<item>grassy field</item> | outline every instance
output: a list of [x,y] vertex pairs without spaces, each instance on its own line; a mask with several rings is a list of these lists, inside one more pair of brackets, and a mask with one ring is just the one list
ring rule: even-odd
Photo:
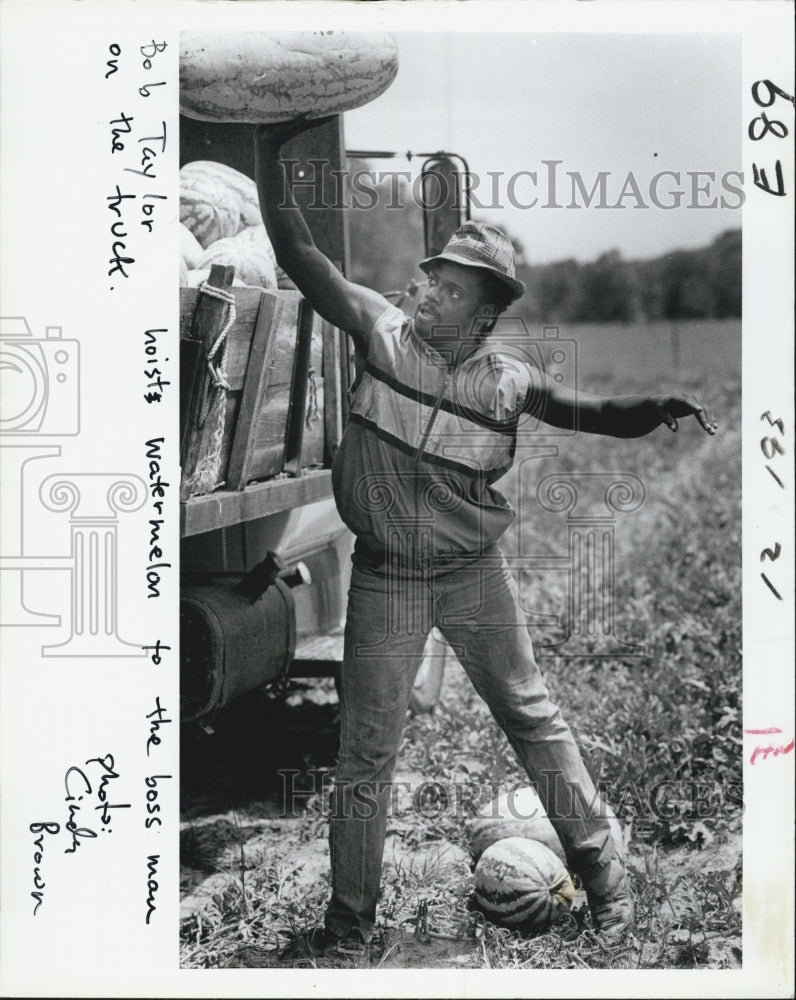
[[706,320],[659,321],[625,324],[578,324],[560,327],[560,336],[574,339],[578,344],[580,384],[586,390],[593,378],[606,378],[614,391],[621,392],[626,377],[642,381],[652,376],[676,386],[683,382],[698,383],[710,392],[713,382],[739,376],[741,364],[740,320]]
[[[621,947],[609,949],[592,931],[583,900],[548,933],[531,937],[494,926],[468,908],[473,876],[461,817],[456,809],[416,809],[400,801],[390,822],[377,932],[372,950],[355,964],[361,967],[540,968],[738,968],[741,958],[741,617],[740,380],[725,355],[739,356],[737,323],[713,332],[716,364],[692,365],[688,376],[672,377],[663,350],[611,372],[592,366],[581,388],[607,393],[661,390],[664,381],[698,393],[712,409],[721,429],[712,439],[689,420],[674,435],[664,427],[645,438],[626,442],[581,434],[561,441],[559,456],[538,460],[539,476],[547,472],[625,472],[639,477],[646,490],[643,505],[616,520],[616,633],[647,645],[646,657],[539,655],[543,672],[587,759],[587,764],[624,827],[637,903],[636,924]],[[336,695],[329,681],[295,690],[285,705],[266,701],[239,707],[213,747],[197,751],[184,769],[182,961],[188,967],[271,966],[290,935],[318,923],[328,891],[327,827],[322,795],[306,799],[296,819],[279,817],[277,767],[295,767],[300,781],[333,767]],[[523,779],[510,748],[460,669],[447,670],[441,702],[431,715],[409,716],[399,758],[399,780],[505,787]],[[567,551],[564,514],[549,522],[527,504],[525,474],[511,473],[500,486],[529,512],[506,537],[507,550],[555,556]],[[559,615],[566,606],[566,575],[554,570],[529,570],[522,579],[524,599],[535,611]],[[540,650],[549,632],[531,630]],[[348,964],[317,959],[308,964]]]

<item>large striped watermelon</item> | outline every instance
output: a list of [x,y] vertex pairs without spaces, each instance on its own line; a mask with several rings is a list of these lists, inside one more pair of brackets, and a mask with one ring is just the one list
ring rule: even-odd
[[[498,841],[511,837],[522,837],[540,842],[554,852],[563,863],[565,859],[565,853],[558,836],[535,789],[531,786],[517,784],[496,797],[467,822],[466,829],[471,855],[474,861],[478,860],[485,849]],[[618,849],[623,850],[624,838],[622,828],[609,806],[601,799],[593,805],[609,822],[613,839]]]
[[179,239],[181,256],[187,268],[190,269],[197,267],[204,251],[202,246],[190,230],[181,222],[179,224]]
[[220,178],[205,171],[191,171],[189,163],[180,171],[180,220],[194,236],[203,249],[219,239],[235,235],[240,229],[240,200],[237,191]]
[[180,184],[192,188],[209,186],[212,191],[217,184],[234,194],[237,201],[239,212],[238,231],[253,226],[262,226],[262,221],[256,184],[251,178],[239,171],[223,163],[209,160],[196,160],[183,165],[180,170]]
[[567,870],[556,855],[542,843],[522,837],[510,837],[493,844],[484,851],[475,869],[475,903],[493,921],[506,927],[533,930],[544,930],[561,914],[569,910],[575,897],[575,888]]
[[214,264],[235,266],[236,275],[244,284],[272,289],[277,287],[275,268],[276,264],[274,253],[265,233],[265,228],[261,227],[263,231],[262,240],[253,239],[246,236],[247,230],[237,236],[218,240],[208,246],[198,265],[199,269],[209,268]]
[[564,850],[538,795],[530,785],[512,787],[498,796],[466,823],[466,831],[471,854],[474,861],[478,861],[485,849],[498,841],[511,837],[522,837],[542,843],[557,855],[562,863],[565,859]]
[[180,38],[180,110],[182,114],[204,121],[266,123],[288,121],[305,112],[314,118],[358,108],[382,94],[392,82],[398,70],[398,50],[392,35],[377,31],[355,32],[324,30],[294,32],[248,31],[221,31],[182,32]]

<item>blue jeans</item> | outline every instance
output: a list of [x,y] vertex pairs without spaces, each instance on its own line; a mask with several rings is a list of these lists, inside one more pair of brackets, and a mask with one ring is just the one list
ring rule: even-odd
[[331,803],[330,836],[332,896],[325,923],[334,934],[356,927],[366,935],[374,925],[394,767],[413,685],[431,626],[437,626],[456,653],[466,673],[500,725],[537,790],[566,853],[568,866],[588,882],[613,858],[614,846],[604,809],[594,807],[598,797],[570,731],[550,697],[535,658],[514,580],[497,545],[483,555],[451,571],[404,572],[382,566],[354,565],[349,595],[341,685],[341,739]]

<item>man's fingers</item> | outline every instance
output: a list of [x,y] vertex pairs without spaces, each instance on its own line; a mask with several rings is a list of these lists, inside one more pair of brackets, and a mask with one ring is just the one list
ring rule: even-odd
[[712,435],[717,431],[718,426],[708,409],[694,396],[671,397],[664,406],[666,423],[673,431],[677,429],[676,420],[672,424],[671,420],[676,416],[680,417],[693,414],[705,431]]
[[335,114],[330,114],[323,116],[317,118],[309,119],[309,127],[313,127],[324,124],[339,116]]
[[714,434],[717,429],[717,425],[708,412],[704,408],[700,407],[696,415],[702,427],[710,434]]
[[259,124],[255,130],[255,137],[258,139],[266,137],[275,138],[283,143],[310,129],[317,127],[331,120],[336,115],[329,115],[311,119],[310,112],[305,112],[289,120],[272,124]]
[[718,426],[707,409],[701,404],[696,402],[694,413],[699,422],[705,431],[712,435],[716,432]]
[[285,124],[285,131],[296,135],[322,125],[330,121],[336,115],[330,115],[314,118],[310,118],[310,112],[305,112]]

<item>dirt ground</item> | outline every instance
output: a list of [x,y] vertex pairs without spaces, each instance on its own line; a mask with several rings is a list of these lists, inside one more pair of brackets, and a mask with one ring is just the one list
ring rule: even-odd
[[[183,739],[181,854],[181,923],[184,966],[277,966],[278,952],[287,942],[285,919],[300,930],[322,920],[322,902],[328,890],[328,823],[318,798],[294,797],[294,816],[285,817],[285,787],[319,779],[333,765],[337,739],[336,698],[332,684],[322,682],[277,703],[264,698],[249,699],[220,722],[215,735],[197,739],[188,734]],[[580,948],[576,962],[567,959],[566,933],[542,936],[555,941],[534,951],[514,933],[476,926],[462,904],[472,886],[472,866],[463,830],[417,825],[411,814],[411,801],[397,796],[388,828],[379,933],[366,967],[405,968],[563,967],[589,964],[589,953]],[[740,968],[740,833],[701,847],[654,848],[630,843],[629,860],[640,892],[637,909],[659,908],[656,920],[641,920],[627,964],[647,967],[661,965],[662,945],[654,927],[666,926],[666,966]],[[267,871],[270,913],[252,917],[257,905],[258,880]],[[584,893],[579,892],[573,908],[579,927],[588,922]],[[422,774],[399,769],[394,779],[418,788]],[[737,918],[732,933],[727,933],[727,909],[731,907]],[[696,883],[702,887],[699,900],[693,892]],[[715,933],[711,932],[711,914],[715,913]]]

